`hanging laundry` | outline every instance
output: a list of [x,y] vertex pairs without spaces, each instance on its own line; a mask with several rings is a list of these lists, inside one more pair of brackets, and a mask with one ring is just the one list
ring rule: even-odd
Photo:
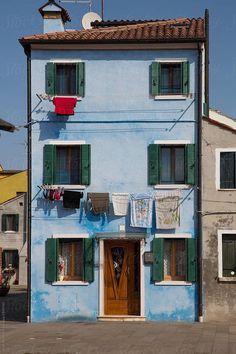
[[58,115],[74,115],[74,107],[75,107],[77,102],[77,98],[69,97],[54,97],[53,102],[53,103],[55,106],[55,113]]
[[63,207],[65,208],[69,208],[73,209],[80,208],[80,199],[84,198],[83,197],[83,192],[81,192],[65,190],[63,196]]
[[180,191],[178,190],[171,190],[173,191],[169,191],[163,192],[164,191],[159,191],[154,194],[155,205],[156,215],[156,228],[159,229],[173,229],[178,227],[180,222],[179,203],[180,195]]
[[130,226],[135,227],[147,228],[151,228],[152,226],[152,213],[153,201],[152,197],[148,194],[131,194],[131,222]]
[[127,193],[112,193],[112,201],[113,205],[114,215],[119,216],[123,216],[127,215],[128,208],[129,194]]
[[95,215],[96,214],[107,213],[109,210],[109,193],[88,193],[87,198],[90,202],[91,203],[91,207]]

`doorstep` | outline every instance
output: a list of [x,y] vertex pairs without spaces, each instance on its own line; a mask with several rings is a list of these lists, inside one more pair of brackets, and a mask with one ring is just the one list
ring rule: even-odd
[[146,319],[146,317],[142,316],[138,316],[116,315],[105,315],[103,316],[99,316],[97,317],[98,321],[119,321],[123,322],[130,321],[128,322],[137,321],[145,321]]

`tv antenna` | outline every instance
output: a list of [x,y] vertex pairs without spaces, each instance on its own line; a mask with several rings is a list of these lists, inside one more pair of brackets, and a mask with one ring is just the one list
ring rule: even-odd
[[[88,4],[89,6],[89,12],[91,12],[92,8],[92,0],[59,0],[60,3],[71,3],[78,4],[76,3],[81,4]],[[101,0],[102,17],[102,22],[104,19],[104,0]]]

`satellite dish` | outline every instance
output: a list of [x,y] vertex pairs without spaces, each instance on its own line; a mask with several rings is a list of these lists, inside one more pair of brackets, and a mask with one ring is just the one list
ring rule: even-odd
[[98,21],[102,21],[102,19],[97,13],[93,12],[89,12],[85,14],[82,19],[82,25],[84,29],[92,29],[91,22]]

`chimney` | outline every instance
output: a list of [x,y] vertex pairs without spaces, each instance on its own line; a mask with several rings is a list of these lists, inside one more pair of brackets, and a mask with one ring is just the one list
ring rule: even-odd
[[44,33],[57,32],[62,32],[65,30],[64,26],[66,22],[70,22],[71,20],[69,15],[67,11],[62,7],[55,2],[55,0],[49,0],[48,2],[39,9],[39,11],[43,18],[44,24]]

